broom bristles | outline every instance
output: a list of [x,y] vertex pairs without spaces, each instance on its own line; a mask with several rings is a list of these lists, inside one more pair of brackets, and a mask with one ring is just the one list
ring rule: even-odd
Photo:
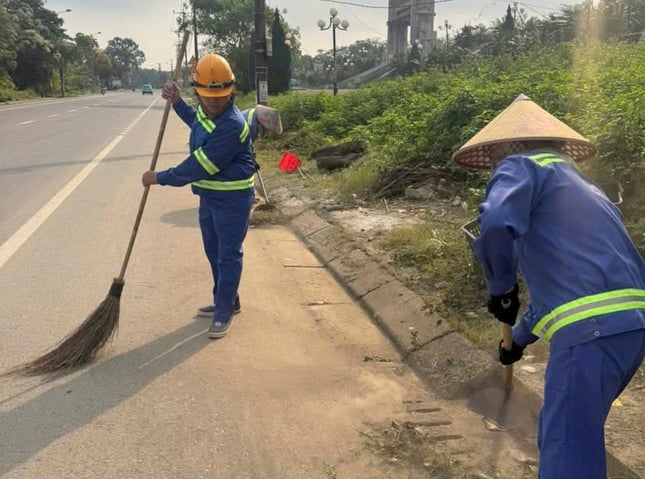
[[8,373],[12,375],[35,376],[44,375],[71,369],[87,363],[95,359],[98,354],[104,347],[113,338],[117,331],[120,311],[120,299],[123,283],[115,279],[107,297],[86,319],[73,333],[68,336],[55,348],[36,359],[13,369]]
[[269,203],[263,203],[256,206],[255,206],[254,210],[257,211],[272,211],[276,209],[276,208],[273,204]]

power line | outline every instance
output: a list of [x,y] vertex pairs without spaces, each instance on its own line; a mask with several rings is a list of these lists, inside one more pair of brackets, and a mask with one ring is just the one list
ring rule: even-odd
[[[378,9],[388,9],[391,7],[387,6],[367,5],[347,1],[339,0],[319,0],[323,2],[339,4],[354,6],[363,8]],[[443,3],[450,2],[458,0],[434,0],[434,2],[430,1],[426,2],[429,4],[432,3]],[[410,6],[413,4],[410,2],[403,4],[392,8],[401,8]]]
[[384,6],[374,6],[359,4],[351,2],[336,0],[320,0],[320,1],[329,3],[333,3],[347,5],[360,7],[364,8],[379,9],[387,9],[390,7]]
[[347,10],[349,14],[366,28],[371,31],[381,36],[382,37],[386,38],[386,35],[372,28],[364,22],[349,9]]

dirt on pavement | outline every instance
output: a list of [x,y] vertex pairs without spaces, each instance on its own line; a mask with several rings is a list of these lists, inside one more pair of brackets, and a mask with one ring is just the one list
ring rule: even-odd
[[[443,445],[427,441],[428,435],[424,429],[407,420],[393,419],[392,423],[376,427],[370,432],[364,431],[368,445],[384,458],[388,467],[397,468],[404,464],[426,474],[408,477],[478,477],[483,478],[536,477],[535,427],[540,404],[534,399],[542,394],[544,372],[549,349],[541,341],[528,349],[524,359],[515,368],[515,379],[533,400],[524,405],[520,403],[500,410],[505,423],[511,415],[517,420],[515,424],[500,425],[494,411],[499,404],[500,390],[482,385],[474,392],[465,390],[455,405],[481,414],[482,430],[477,433],[470,429],[469,434],[483,434],[489,430],[511,432],[515,442],[520,441],[522,452],[510,450],[500,440],[493,448],[500,448],[497,454],[506,458],[513,458],[521,467],[508,477],[502,470],[491,470],[489,465],[480,465],[484,449],[467,453],[445,452]],[[450,198],[440,200],[384,202],[380,204],[369,204],[362,202],[312,201],[304,188],[299,186],[273,190],[273,198],[289,219],[308,209],[315,210],[317,215],[344,231],[342,240],[350,243],[404,282],[411,272],[393,266],[391,251],[387,250],[384,240],[393,228],[436,220],[441,221],[446,212],[461,207],[460,203]],[[620,463],[609,457],[609,478],[637,477],[645,476],[645,459],[642,454],[645,435],[645,406],[641,403],[642,391],[645,387],[645,374],[641,368],[614,406],[606,424],[606,438],[608,450]],[[449,468],[435,462],[444,454],[448,465],[455,457],[464,472],[471,464],[474,475],[450,475]],[[430,449],[436,452],[435,461],[421,460]],[[432,301],[423,291],[417,291],[425,301]],[[467,375],[468,364],[463,362],[463,375]],[[457,371],[450,373],[459,375],[459,364],[452,364]],[[467,315],[482,314],[480,310]],[[491,328],[497,326],[491,319]],[[632,470],[623,468],[622,463]]]

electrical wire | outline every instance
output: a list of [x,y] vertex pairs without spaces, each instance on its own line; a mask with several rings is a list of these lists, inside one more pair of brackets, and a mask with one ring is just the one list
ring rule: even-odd
[[[390,6],[367,5],[341,0],[318,0],[322,2],[340,4],[354,6],[363,8],[380,9],[390,9]],[[458,0],[438,0],[423,2],[422,0],[416,5],[443,3],[452,2]],[[406,2],[406,3],[392,7],[393,8],[402,8],[412,6],[412,2]]]
[[360,23],[366,28],[382,37],[386,38],[386,35],[374,29],[365,23],[348,8],[347,11],[350,15]]

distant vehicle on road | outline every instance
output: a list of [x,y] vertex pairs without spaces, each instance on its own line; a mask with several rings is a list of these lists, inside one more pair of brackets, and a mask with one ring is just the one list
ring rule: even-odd
[[147,84],[142,86],[142,95],[148,94],[153,95],[153,89],[151,85]]

